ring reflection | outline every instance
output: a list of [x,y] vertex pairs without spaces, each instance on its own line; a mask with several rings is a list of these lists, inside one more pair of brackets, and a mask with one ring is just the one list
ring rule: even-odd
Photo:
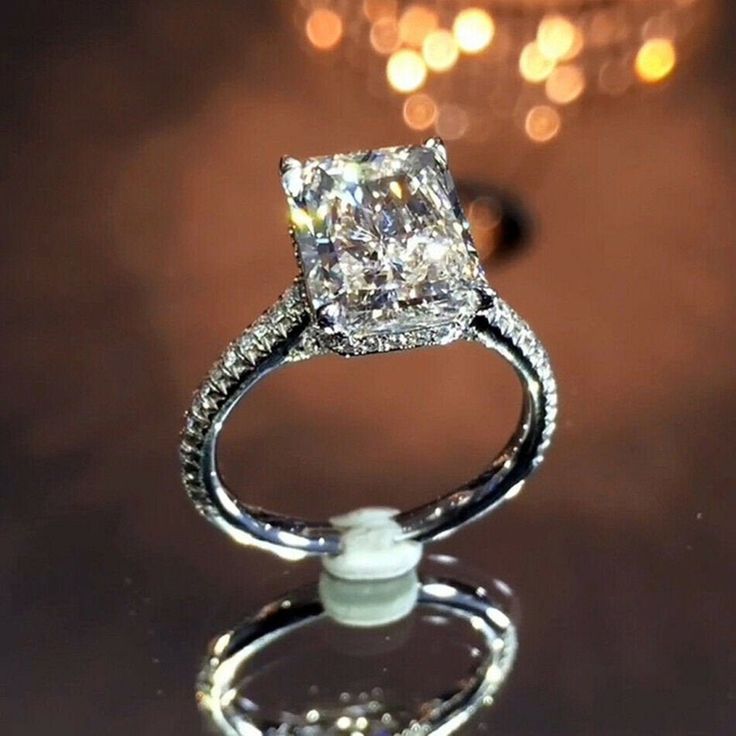
[[[289,593],[265,606],[254,616],[214,640],[197,682],[197,704],[216,731],[227,736],[255,736],[268,733],[317,734],[449,734],[462,725],[482,706],[489,706],[512,669],[517,644],[513,595],[506,585],[496,580],[468,580],[461,565],[451,558],[432,556],[422,566],[422,574],[414,572],[384,583],[339,582],[338,591],[323,578],[319,582]],[[362,609],[375,618],[377,605],[404,611],[397,622],[379,625],[346,625],[334,619],[347,613],[347,620],[356,622]],[[415,588],[407,607],[407,589]],[[395,590],[401,601],[389,600]]]

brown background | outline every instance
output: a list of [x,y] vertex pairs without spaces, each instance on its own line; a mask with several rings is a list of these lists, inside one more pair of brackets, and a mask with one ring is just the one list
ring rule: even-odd
[[[273,300],[295,272],[275,165],[283,152],[299,156],[414,141],[389,101],[371,98],[354,70],[304,53],[286,1],[122,0],[118,2],[6,2],[1,13],[4,127],[2,181],[3,506],[0,533],[3,735],[196,734],[203,732],[192,698],[194,674],[208,638],[286,586],[283,563],[235,547],[193,513],[178,480],[176,439],[191,390],[225,343]],[[456,175],[500,185],[519,196],[535,220],[534,241],[525,254],[489,271],[494,285],[534,326],[554,358],[562,394],[561,424],[551,457],[518,501],[439,546],[506,580],[518,593],[523,616],[519,662],[498,706],[484,716],[489,732],[501,734],[728,736],[736,723],[734,500],[736,405],[735,195],[733,10],[716,5],[709,31],[671,85],[654,93],[585,104],[557,141],[539,149],[518,138],[449,146]],[[224,453],[228,476],[258,502],[297,513],[327,514],[372,502],[408,506],[476,472],[513,423],[519,394],[506,367],[469,346],[356,361],[328,359],[288,370],[262,385],[229,429]]]

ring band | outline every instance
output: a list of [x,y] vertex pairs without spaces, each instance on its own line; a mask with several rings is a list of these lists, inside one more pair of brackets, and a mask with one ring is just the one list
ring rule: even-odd
[[[285,292],[278,302],[227,348],[195,395],[187,417],[181,445],[184,483],[191,499],[201,513],[235,540],[289,556],[287,550],[309,554],[337,554],[340,549],[340,531],[327,522],[310,522],[295,519],[241,503],[226,487],[218,470],[216,453],[218,437],[230,412],[261,378],[286,363],[307,359],[328,352],[319,346],[302,293],[302,287],[298,284]],[[525,479],[541,462],[554,430],[557,402],[556,385],[546,352],[527,325],[498,297],[494,295],[486,308],[479,311],[464,337],[499,353],[512,364],[524,388],[523,410],[518,426],[506,446],[485,472],[460,488],[441,498],[397,516],[404,538],[426,541],[444,536],[469,520],[488,511],[503,498],[520,489]]]
[[[263,548],[285,557],[298,558],[308,555],[334,555],[340,553],[340,531],[328,522],[296,519],[242,503],[226,486],[217,467],[217,441],[230,412],[264,376],[283,365],[333,352],[357,354],[449,343],[459,339],[474,341],[500,354],[513,366],[523,387],[523,406],[519,423],[504,449],[478,477],[443,497],[397,515],[395,521],[400,525],[402,538],[423,542],[443,537],[519,491],[527,476],[540,465],[553,433],[557,408],[556,382],[545,350],[527,324],[488,286],[483,277],[474,276],[472,292],[474,310],[448,327],[408,330],[386,338],[384,334],[369,335],[358,342],[338,342],[333,333],[324,329],[322,307],[315,308],[314,269],[308,272],[310,252],[302,250],[300,260],[303,274],[279,300],[234,342],[229,345],[198,390],[187,415],[180,448],[184,484],[193,503],[204,516],[238,542]],[[464,247],[472,249],[464,218]],[[420,149],[382,149],[389,152]],[[446,158],[436,157],[440,164],[446,164]],[[298,231],[294,240],[301,243]],[[414,282],[412,294],[419,288]]]

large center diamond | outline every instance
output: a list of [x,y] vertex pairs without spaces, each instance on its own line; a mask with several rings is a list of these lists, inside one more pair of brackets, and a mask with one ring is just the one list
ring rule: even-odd
[[309,159],[302,165],[295,161],[283,168],[283,182],[290,206],[293,231],[303,269],[308,297],[319,325],[328,332],[356,341],[371,335],[399,334],[448,324],[473,307],[478,286],[484,283],[479,264],[446,162],[444,151],[440,144],[420,146],[389,148],[359,153]]

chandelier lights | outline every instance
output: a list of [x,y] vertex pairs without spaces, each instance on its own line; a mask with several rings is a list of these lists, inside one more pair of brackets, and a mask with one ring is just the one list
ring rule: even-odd
[[636,87],[662,85],[675,70],[694,21],[694,11],[704,0],[425,0],[410,2],[395,0],[301,0],[298,21],[310,46],[317,51],[344,57],[381,85],[372,84],[399,99],[404,123],[413,130],[434,132],[447,139],[484,140],[499,121],[513,121],[532,142],[543,144],[555,138],[562,128],[565,114],[584,98],[599,94],[619,96]]

